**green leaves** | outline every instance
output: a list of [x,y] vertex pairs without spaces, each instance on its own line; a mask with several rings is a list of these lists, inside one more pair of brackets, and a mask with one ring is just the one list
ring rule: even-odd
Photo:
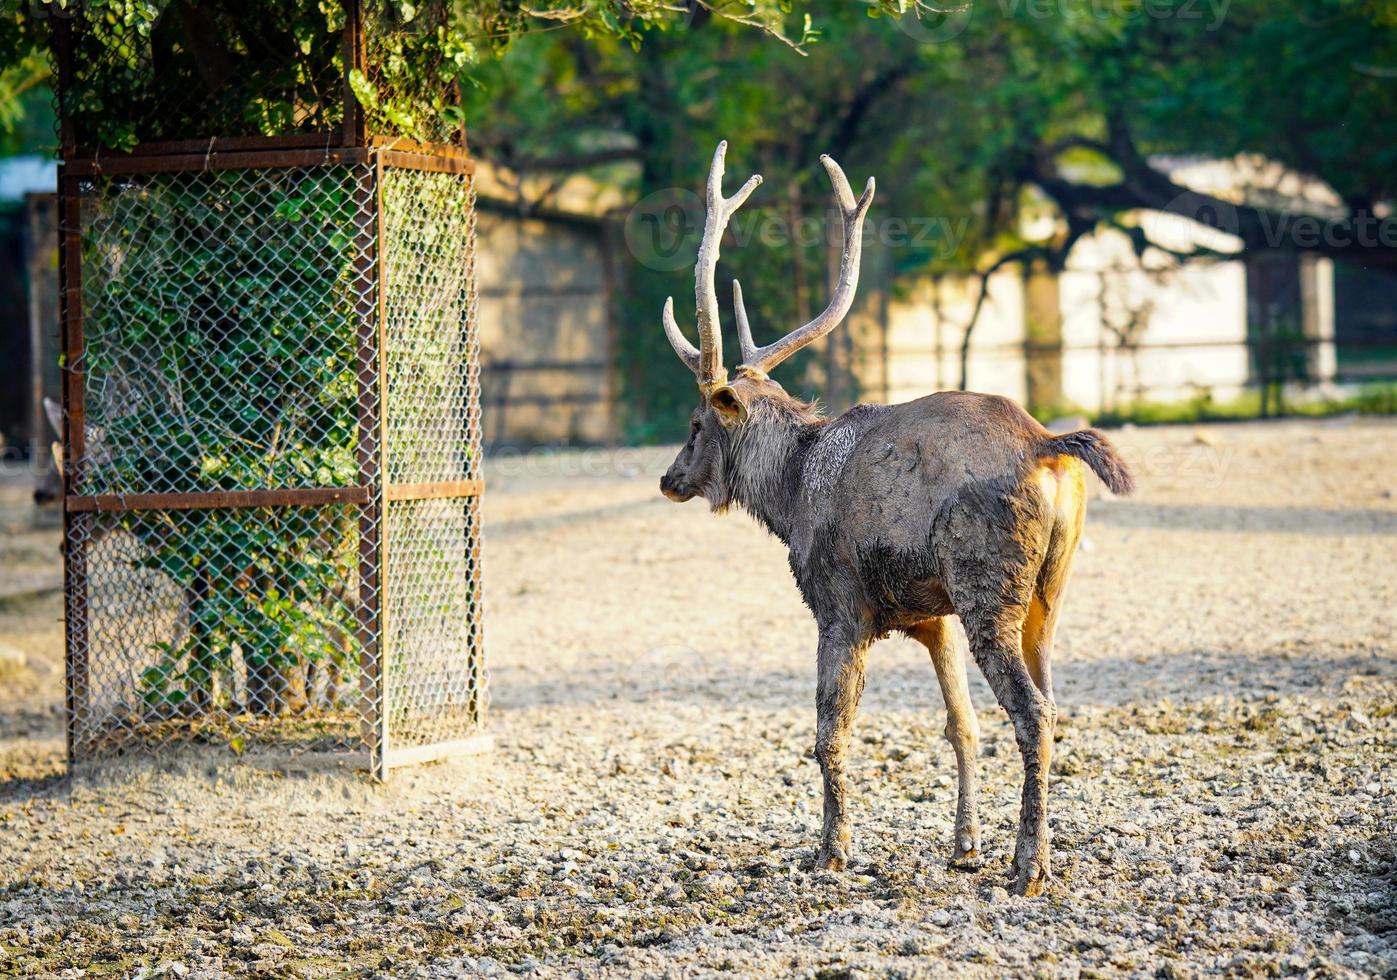
[[[87,312],[88,411],[106,450],[91,460],[85,478],[93,491],[198,490],[351,485],[357,480],[356,273],[350,170],[316,170],[163,175],[105,185],[86,205],[84,269],[90,297]],[[353,635],[353,619],[340,596],[353,576],[357,526],[350,511],[338,507],[283,510],[203,510],[127,513],[114,520],[141,544],[139,565],[173,584],[184,594],[183,626],[156,647],[161,659],[139,677],[143,698],[152,709],[171,710],[191,697],[203,705],[238,660],[302,668],[315,661],[345,659],[335,640]]]

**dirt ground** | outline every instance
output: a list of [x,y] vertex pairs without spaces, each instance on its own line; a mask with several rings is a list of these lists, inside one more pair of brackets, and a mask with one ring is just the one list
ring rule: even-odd
[[537,975],[982,976],[1397,975],[1397,423],[1342,417],[1328,421],[1143,429],[1114,434],[1134,463],[1142,490],[1131,500],[1093,500],[1057,650],[1060,723],[1051,796],[1055,882],[1042,899],[1012,899],[1003,889],[1021,770],[1006,719],[971,668],[982,721],[985,867],[972,873],[948,868],[955,786],[936,679],[922,647],[897,639],[875,647],[852,759],[856,859],[842,875],[812,870],[820,803],[813,749],[814,626],[799,600],[780,546],[743,515],[711,517],[701,503],[670,505],[655,488],[669,454],[651,451],[496,457],[489,474],[486,568],[494,754],[401,772],[385,787],[350,772],[316,772],[187,754],[62,777],[61,636],[56,532],[29,530],[22,486],[11,479],[0,546],[0,803],[0,973],[35,975]]

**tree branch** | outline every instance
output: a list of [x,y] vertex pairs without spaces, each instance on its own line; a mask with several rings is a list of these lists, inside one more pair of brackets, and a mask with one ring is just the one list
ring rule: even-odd
[[644,157],[643,151],[635,147],[622,147],[586,152],[566,153],[544,156],[515,155],[510,152],[504,143],[492,144],[490,140],[477,138],[475,142],[487,150],[491,150],[496,162],[518,171],[557,170],[579,170],[617,162],[638,161]]
[[[1108,141],[1093,145],[1122,171],[1121,181],[1103,186],[1064,179],[1054,159],[1064,140],[1036,150],[1031,171],[1024,177],[1055,201],[1069,221],[1113,222],[1122,211],[1145,209],[1177,216],[1240,238],[1244,253],[1274,250],[1313,252],[1337,259],[1371,265],[1397,266],[1397,229],[1370,212],[1353,211],[1344,218],[1326,219],[1303,213],[1270,210],[1230,201],[1183,186],[1153,167],[1136,146],[1122,117],[1108,119]],[[1074,145],[1089,145],[1093,141],[1069,140]]]

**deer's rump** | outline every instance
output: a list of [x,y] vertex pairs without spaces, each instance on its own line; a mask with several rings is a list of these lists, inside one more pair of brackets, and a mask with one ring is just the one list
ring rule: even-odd
[[[1035,567],[1054,552],[1053,541],[1075,541],[1084,515],[1083,461],[1116,492],[1128,491],[1132,481],[1123,460],[1102,434],[1091,429],[1054,437],[1016,403],[1003,397],[961,392],[943,392],[897,406],[860,408],[837,421],[820,438],[820,468],[827,469],[833,456],[843,456],[837,477],[827,480],[828,498],[811,500],[810,516],[815,529],[805,553],[822,567],[847,562],[851,573],[847,582],[876,613],[879,633],[953,611],[945,580],[947,555],[980,555],[1007,568],[1024,563]],[[807,472],[807,487],[818,487],[820,481]]]

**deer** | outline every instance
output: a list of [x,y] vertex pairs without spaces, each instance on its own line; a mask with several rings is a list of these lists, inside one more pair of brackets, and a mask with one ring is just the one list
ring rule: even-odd
[[732,299],[742,358],[731,380],[725,370],[715,279],[721,240],[729,220],[762,181],[756,174],[729,198],[722,193],[727,142],[719,142],[707,176],[705,220],[695,266],[697,348],[684,335],[675,320],[672,297],[663,305],[662,326],[677,355],[696,377],[700,395],[685,442],[660,482],[660,491],[674,503],[703,498],[715,514],[739,506],[788,548],[790,570],[817,626],[815,754],[823,782],[823,821],[814,863],[821,869],[844,871],[853,852],[846,767],[871,644],[897,631],[923,644],[930,656],[948,714],[944,734],[956,756],[958,780],[951,867],[982,868],[976,765],[980,726],[969,694],[967,670],[947,619],[955,615],[963,626],[971,654],[1012,725],[1024,772],[1016,845],[1008,868],[1009,888],[1020,896],[1040,895],[1051,881],[1047,791],[1056,718],[1050,660],[1068,578],[1085,519],[1087,467],[1116,495],[1133,490],[1133,474],[1103,433],[1090,428],[1055,436],[1012,400],[994,395],[945,390],[899,405],[860,404],[831,420],[815,404],[793,397],[769,374],[783,362],[840,325],[852,306],[858,283],[864,221],[876,191],[873,177],[856,200],[842,169],[827,155],[821,157],[843,225],[839,271],[824,311],[766,347],[755,345],[738,279],[732,281]]

